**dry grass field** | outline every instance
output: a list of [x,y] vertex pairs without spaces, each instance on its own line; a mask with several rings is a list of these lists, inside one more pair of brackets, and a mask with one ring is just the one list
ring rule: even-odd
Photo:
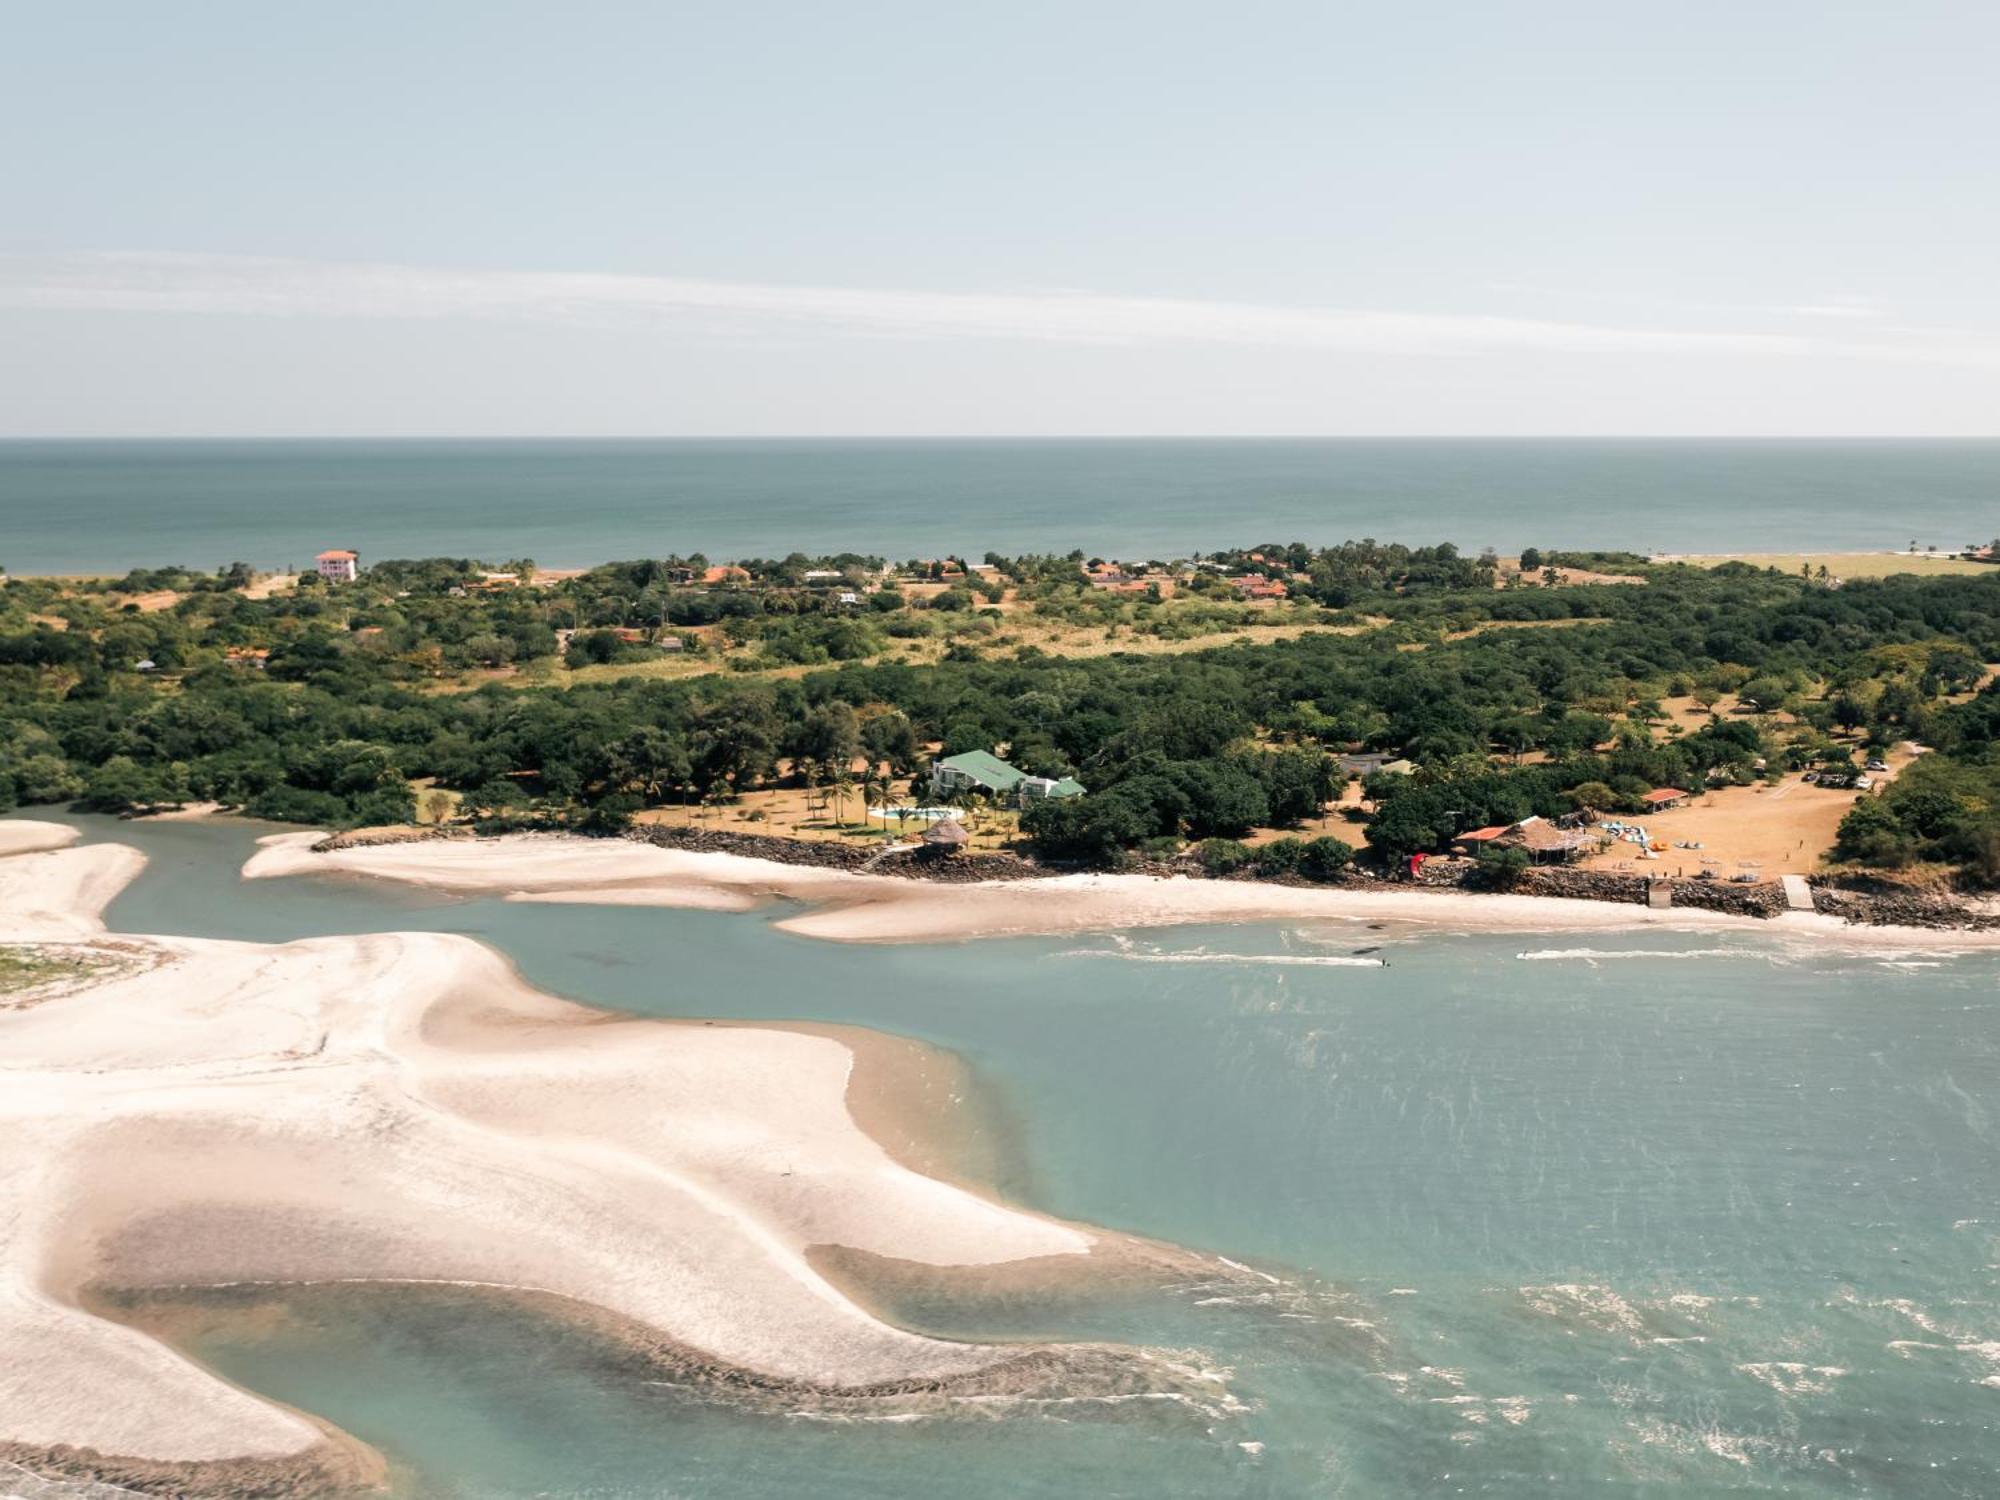
[[1661,555],[1655,562],[1681,562],[1710,568],[1729,562],[1742,562],[1758,568],[1775,568],[1787,574],[1797,574],[1803,564],[1816,573],[1823,565],[1832,577],[1843,579],[1869,579],[1900,575],[1927,577],[2000,572],[2000,567],[1937,554],[1881,552],[1839,553],[1769,553],[1714,555]]

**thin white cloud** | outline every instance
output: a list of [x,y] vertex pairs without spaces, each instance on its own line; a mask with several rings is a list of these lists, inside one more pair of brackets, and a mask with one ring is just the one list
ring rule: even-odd
[[1026,340],[1070,344],[1205,344],[1409,355],[1525,353],[1844,357],[2000,366],[2000,352],[1984,341],[1826,339],[1793,332],[1664,329],[1481,315],[1442,315],[1086,293],[947,293],[748,283],[621,274],[532,272],[160,253],[96,252],[0,258],[0,307],[298,317],[393,319],[512,319],[600,324],[644,319],[691,327],[807,328],[871,337]]
[[599,322],[618,317],[733,319],[785,322],[865,334],[933,338],[1001,338],[1067,343],[1205,343],[1423,354],[1501,350],[1784,353],[1799,341],[1775,335],[1632,329],[1500,317],[1427,315],[1198,300],[1123,297],[1085,293],[947,293],[745,283],[634,275],[477,270],[203,255],[91,253],[41,257],[0,257],[0,305],[36,308],[393,319],[498,318]]
[[1878,308],[1865,302],[1846,300],[1833,300],[1825,302],[1795,305],[1782,310],[1796,317],[1857,321],[1880,320],[1885,314]]

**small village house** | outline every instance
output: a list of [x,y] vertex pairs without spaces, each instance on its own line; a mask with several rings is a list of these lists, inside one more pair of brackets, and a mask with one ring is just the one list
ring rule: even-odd
[[1281,581],[1254,574],[1246,574],[1230,580],[1238,593],[1247,600],[1254,602],[1276,602],[1288,598],[1289,588]]
[[331,584],[355,582],[358,577],[358,554],[351,550],[339,549],[330,549],[318,553],[316,559],[316,570],[319,576]]
[[1363,751],[1336,755],[1336,762],[1341,771],[1350,775],[1366,777],[1384,769],[1395,758],[1387,751]]
[[1085,788],[1073,778],[1051,778],[1024,776],[1017,790],[1017,801],[1024,805],[1033,801],[1068,798],[1083,795]]
[[1392,758],[1385,752],[1361,752],[1336,756],[1336,763],[1344,773],[1365,778],[1377,774],[1406,776],[1414,773],[1414,763],[1404,758]]

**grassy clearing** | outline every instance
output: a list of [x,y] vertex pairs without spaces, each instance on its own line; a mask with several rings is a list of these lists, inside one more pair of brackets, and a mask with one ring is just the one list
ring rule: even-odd
[[[964,644],[997,656],[1032,647],[1054,657],[1083,658],[1122,654],[1153,656],[1194,653],[1240,642],[1260,643],[1288,640],[1313,632],[1359,634],[1375,625],[1332,626],[1306,621],[1233,625],[1181,638],[1161,637],[1132,624],[1092,625],[1015,613],[999,616],[992,634],[971,630],[948,636],[893,639],[869,662],[927,665],[940,661],[953,644]],[[441,693],[467,692],[493,682],[511,688],[572,686],[632,679],[671,681],[719,674],[755,680],[797,678],[837,663],[759,665],[759,646],[754,642],[717,653],[670,655],[627,663],[607,663],[572,669],[550,659],[522,667],[462,673],[433,682],[429,690]]]
[[[921,821],[874,820],[865,818],[858,786],[841,799],[837,812],[824,791],[816,796],[799,787],[775,787],[746,792],[734,801],[712,807],[665,805],[636,814],[636,822],[824,842],[875,843],[918,838],[928,825]],[[965,808],[959,819],[972,836],[971,848],[983,851],[1009,847],[1018,837],[1018,814],[1009,808]],[[889,795],[878,791],[874,800],[894,805],[911,801],[905,794]]]

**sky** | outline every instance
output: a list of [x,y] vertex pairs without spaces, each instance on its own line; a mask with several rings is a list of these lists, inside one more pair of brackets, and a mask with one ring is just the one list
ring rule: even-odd
[[383,435],[2000,435],[1999,6],[1846,0],[1313,3],[734,4],[262,3],[0,3],[0,437]]

